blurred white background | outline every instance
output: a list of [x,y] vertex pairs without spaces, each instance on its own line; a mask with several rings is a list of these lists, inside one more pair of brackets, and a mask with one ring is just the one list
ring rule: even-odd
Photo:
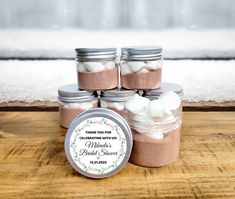
[[53,29],[74,28],[97,29],[118,29],[122,28],[147,29],[180,28],[198,29],[203,28],[235,28],[235,0],[68,0],[17,0],[0,0],[0,28],[46,28]]

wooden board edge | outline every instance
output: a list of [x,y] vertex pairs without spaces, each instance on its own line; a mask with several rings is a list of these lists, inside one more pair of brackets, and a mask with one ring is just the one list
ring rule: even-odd
[[[25,102],[15,101],[11,101],[13,102],[8,102],[0,103],[0,111],[58,111],[58,104],[57,102],[43,101]],[[222,102],[220,103],[211,101],[205,102],[206,101],[198,102],[185,102],[184,100],[183,105],[183,110],[186,111],[235,111],[235,101],[226,102]]]

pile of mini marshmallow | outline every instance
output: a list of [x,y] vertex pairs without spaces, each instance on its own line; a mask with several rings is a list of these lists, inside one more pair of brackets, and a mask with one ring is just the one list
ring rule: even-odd
[[[140,61],[129,61],[127,62],[125,61],[121,63],[121,74],[124,75],[137,72],[141,72],[143,73],[161,68],[162,64],[162,60],[159,60],[155,61],[148,61],[144,62]],[[98,62],[78,62],[77,65],[77,71],[80,72],[99,72],[112,69],[116,66],[115,61],[111,61],[107,62],[102,62],[104,63]]]
[[172,130],[176,129],[180,125],[176,122],[178,117],[180,117],[180,112],[179,108],[181,104],[181,100],[179,96],[174,92],[170,91],[164,93],[160,95],[159,99],[157,99],[150,101],[148,98],[135,94],[133,98],[129,99],[125,104],[125,108],[128,112],[126,118],[131,127],[135,129],[137,132],[142,133],[153,138],[158,139],[163,139],[165,134]]
[[86,110],[93,108],[95,103],[97,103],[97,101],[93,101],[95,102],[88,102],[72,103],[64,103],[62,107],[68,109],[80,109],[85,111]]
[[124,75],[133,73],[138,72],[144,73],[161,68],[162,64],[162,60],[159,60],[155,61],[148,61],[144,62],[140,61],[129,61],[127,62],[125,61],[121,63],[121,74]]
[[125,102],[111,102],[105,101],[101,99],[100,101],[101,105],[101,107],[106,108],[114,108],[120,111],[124,110],[125,106]]
[[77,67],[77,71],[80,72],[100,72],[105,70],[109,70],[114,68],[116,66],[115,61],[111,61],[107,62],[103,62],[105,63],[97,62],[78,62]]

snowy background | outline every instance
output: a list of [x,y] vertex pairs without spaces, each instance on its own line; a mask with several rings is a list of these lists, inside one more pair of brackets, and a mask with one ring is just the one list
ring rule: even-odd
[[[55,101],[57,96],[57,88],[61,85],[69,83],[76,83],[76,72],[74,61],[70,60],[53,60],[51,61],[0,61],[0,87],[1,93],[0,98],[0,102],[13,101],[21,101],[32,102],[36,100],[46,101],[44,100]],[[214,101],[218,102],[231,101],[235,101],[235,61],[210,61],[188,60],[170,61],[165,61],[163,71],[163,81],[168,82],[175,82],[183,85],[185,94],[185,100],[190,102],[195,101]]]
[[29,29],[17,30],[15,29],[7,30],[0,30],[0,58],[67,58],[74,59],[75,55],[74,49],[77,47],[97,47],[112,46],[120,48],[121,46],[130,45],[159,45],[163,46],[165,58],[235,58],[235,29],[203,30],[170,29],[146,31],[134,30],[98,30],[100,31],[86,30],[66,29],[58,31],[48,30],[36,30]]
[[211,101],[220,102],[235,101],[235,0],[173,0],[82,0],[56,0],[52,1],[42,0],[23,0],[19,1],[9,0],[0,0],[0,103],[15,101],[33,102],[38,101],[55,101],[57,96],[57,88],[63,84],[70,83],[76,83],[75,56],[74,48],[81,47],[98,47],[111,46],[119,48],[126,45],[163,45],[165,59],[163,73],[163,81],[174,82],[182,84],[185,91],[185,100],[189,102]]

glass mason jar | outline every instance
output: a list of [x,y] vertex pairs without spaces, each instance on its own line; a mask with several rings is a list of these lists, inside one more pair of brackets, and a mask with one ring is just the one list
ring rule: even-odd
[[121,89],[117,89],[102,91],[101,93],[100,102],[100,106],[103,108],[107,108],[112,110],[118,113],[122,116],[124,117],[125,111],[124,113],[124,108],[126,101],[127,101],[132,97],[133,97],[136,92],[135,90],[129,90],[123,89],[119,88]]
[[[172,91],[175,92],[180,98],[182,103],[183,98],[184,95],[183,88],[181,85],[173,83],[166,82],[162,82],[164,83],[161,83],[161,87],[157,89],[149,90],[144,90],[143,93],[143,97],[145,97],[151,100],[158,99],[159,99],[160,95],[166,92]],[[179,112],[180,110],[181,117],[183,117],[183,111],[182,113],[183,106],[181,102],[181,104],[179,108]]]
[[141,166],[152,167],[158,167],[167,165],[171,163],[177,159],[179,153],[180,141],[181,134],[180,131],[182,121],[179,110],[172,112],[174,116],[160,119],[158,117],[146,116],[135,114],[125,109],[126,114],[125,117],[132,131],[133,137],[133,147],[131,156],[129,161],[133,163]]
[[78,84],[81,89],[90,90],[104,90],[116,88],[118,85],[118,68],[116,62],[116,48],[78,48],[74,50],[76,50],[77,56],[76,54],[77,70]]
[[58,91],[59,109],[60,125],[63,127],[68,128],[70,124],[76,116],[77,116],[82,112],[91,108],[98,107],[98,102],[97,93],[95,92],[91,92],[87,91],[79,90],[77,84],[68,84],[70,85],[65,85],[59,88]]
[[147,89],[152,89],[159,88],[161,84],[161,75],[163,58],[162,57],[162,48],[158,46],[152,46],[154,47],[146,46],[141,47],[125,47],[121,49],[121,60],[120,67],[121,79],[121,83],[122,87],[129,89],[138,89],[142,90]]

